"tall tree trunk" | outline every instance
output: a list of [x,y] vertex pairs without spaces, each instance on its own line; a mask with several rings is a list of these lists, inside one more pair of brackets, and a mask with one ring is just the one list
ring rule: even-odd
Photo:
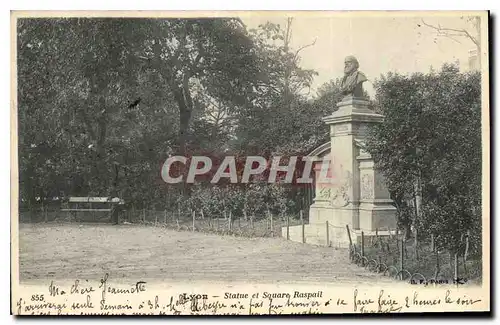
[[419,173],[419,175],[416,180],[415,185],[415,194],[414,198],[415,210],[415,216],[413,222],[413,223],[416,228],[416,224],[421,217],[422,201],[422,190],[421,177],[421,173]]
[[[187,74],[185,74],[181,86],[175,86],[173,93],[179,109],[179,144],[178,155],[185,156],[187,152],[186,146],[190,120],[192,116],[193,103],[189,88],[189,80],[190,76]],[[189,193],[189,188],[187,183],[183,181],[181,189],[181,194],[186,197]],[[186,168],[184,173],[184,177],[187,177],[186,173],[190,169]]]
[[[293,62],[287,62],[287,66],[285,67],[284,86],[283,93],[284,91],[284,96],[285,104],[288,110],[290,110],[291,95],[290,90],[290,82],[292,66]],[[290,40],[291,42],[291,27],[293,19],[294,18],[288,18],[287,20],[287,24],[284,39],[284,52],[288,55]]]
[[105,99],[101,97],[99,103],[99,107],[102,112],[102,114],[98,122],[98,128],[99,126],[96,142],[97,162],[96,160],[97,171],[97,178],[100,182],[99,187],[103,190],[109,185],[109,181],[106,163],[105,159],[106,159],[105,143],[106,139],[108,122],[108,113],[106,107]]

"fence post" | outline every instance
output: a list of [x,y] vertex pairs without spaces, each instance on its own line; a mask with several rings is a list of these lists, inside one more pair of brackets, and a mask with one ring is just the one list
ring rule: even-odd
[[178,204],[178,211],[176,219],[177,227],[178,230],[180,230],[180,225],[179,220],[181,215],[180,204]]
[[287,226],[286,230],[288,231],[286,231],[287,239],[288,240],[290,239],[289,234],[289,216],[287,213],[286,224],[286,228]]
[[454,276],[457,287],[459,283],[458,278],[458,253],[457,251],[454,255]]
[[267,215],[269,216],[269,220],[271,228],[271,236],[274,237],[274,230],[273,219],[273,215],[269,209],[269,207],[267,207]]
[[[401,271],[404,269],[404,238],[401,238],[401,245],[400,262],[400,267]],[[403,279],[403,272],[402,271],[400,277],[402,281]]]
[[468,274],[467,267],[467,258],[469,246],[469,236],[470,232],[468,230],[465,239],[465,247],[463,256],[464,270],[465,274],[467,275]]
[[[361,235],[361,256],[363,259],[364,255],[364,233],[362,230]],[[362,266],[364,266],[364,261],[362,258]]]
[[464,262],[466,262],[468,254],[469,246],[469,240],[470,232],[468,229],[467,233],[465,241],[466,240],[464,255]]
[[434,247],[435,257],[435,272],[434,277],[437,282],[437,277],[439,273],[440,269],[439,258],[439,250]]
[[351,248],[353,244],[351,236],[350,230],[348,225],[346,225],[347,232],[349,240],[349,241]]
[[419,259],[418,250],[418,231],[419,230],[415,229],[415,233],[414,248],[414,253],[417,260]]
[[271,216],[271,233],[273,236],[274,238],[274,230],[273,217],[273,213],[272,215],[271,211],[267,210],[269,211],[269,215]]
[[192,230],[194,233],[195,229],[195,210],[192,210]]
[[[209,226],[212,231],[213,228],[213,219],[211,214],[208,219]],[[204,213],[203,209],[201,209],[201,213],[204,219]]]
[[156,209],[155,212],[155,226],[157,226],[158,222],[158,214],[156,213]]
[[399,230],[397,227],[395,232],[396,244],[398,252],[400,248],[399,245],[400,247],[399,243],[400,245],[399,240]]
[[232,229],[232,213],[230,209],[229,213],[228,228],[230,232]]
[[300,217],[302,229],[302,243],[305,243],[306,242],[305,235],[305,227],[303,215],[303,210],[300,210]]
[[143,208],[143,223],[146,223],[146,217],[145,208]]
[[431,251],[434,251],[435,249],[435,243],[434,234],[431,234]]
[[[380,245],[380,248],[382,252],[385,252],[384,244],[382,239],[383,238],[379,237],[378,232],[378,228],[376,228],[376,242],[377,246]],[[390,232],[390,229],[389,230]]]
[[253,217],[254,219],[254,217],[252,213],[250,216],[251,228],[254,229]]
[[167,209],[165,209],[164,212],[164,223],[166,226],[167,222]]

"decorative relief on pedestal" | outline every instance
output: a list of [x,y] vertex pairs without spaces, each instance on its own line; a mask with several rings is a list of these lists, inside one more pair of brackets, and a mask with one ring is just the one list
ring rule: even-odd
[[367,174],[364,174],[361,179],[361,199],[373,199],[374,197],[374,190],[373,192],[374,187],[373,180],[371,176]]
[[359,148],[359,154],[360,156],[364,156],[368,157],[371,155],[363,148]]
[[352,185],[352,180],[353,176],[350,171],[343,171],[341,165],[341,170],[339,180],[336,187],[333,192],[333,196],[331,198],[331,205],[338,208],[347,206],[351,201],[349,194],[349,190],[351,189]]
[[362,140],[358,139],[353,140],[355,141],[356,147],[357,147],[359,151],[359,155],[366,159],[367,158],[371,158],[371,156],[367,150],[366,149],[365,143]]
[[319,190],[318,199],[323,200],[329,200],[332,194],[332,189],[328,187],[324,187]]

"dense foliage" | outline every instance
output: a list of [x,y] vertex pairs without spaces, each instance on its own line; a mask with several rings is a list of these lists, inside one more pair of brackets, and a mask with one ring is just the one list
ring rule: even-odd
[[[298,52],[288,48],[289,38],[280,26],[268,23],[250,31],[237,19],[89,19],[85,18],[45,19],[18,19],[18,95],[20,192],[21,206],[32,206],[54,197],[81,196],[118,196],[137,207],[162,208],[175,207],[179,201],[187,200],[185,188],[165,184],[161,178],[160,170],[166,158],[174,154],[223,156],[228,155],[268,155],[276,151],[287,152],[292,148],[303,154],[328,137],[326,127],[312,128],[307,124],[321,125],[320,119],[328,109],[310,104],[302,92],[310,86],[315,72],[300,68]],[[258,193],[264,198],[268,183],[255,184],[259,189],[236,189],[232,196],[253,197]],[[200,192],[199,184],[193,189],[193,196]],[[251,199],[251,203],[257,206],[259,200]]]
[[418,73],[410,75],[388,74],[376,82],[376,101],[378,108],[385,116],[385,122],[373,127],[368,147],[385,176],[394,201],[398,210],[398,219],[402,228],[406,229],[409,236],[411,227],[415,229],[423,236],[433,234],[439,247],[454,251],[459,248],[461,236],[470,233],[474,251],[480,253],[481,225],[481,181],[482,173],[481,130],[481,85],[479,72],[461,73],[457,67],[452,65],[444,65],[439,72],[432,71],[426,74]]

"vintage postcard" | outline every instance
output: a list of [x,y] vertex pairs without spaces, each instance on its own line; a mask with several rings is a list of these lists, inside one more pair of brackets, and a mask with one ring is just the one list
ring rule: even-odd
[[142,11],[59,12],[11,12],[12,53],[11,266],[12,289],[11,313],[15,315],[246,315],[490,312],[490,288],[489,41],[487,11],[419,11],[316,12],[284,11],[152,12]]

